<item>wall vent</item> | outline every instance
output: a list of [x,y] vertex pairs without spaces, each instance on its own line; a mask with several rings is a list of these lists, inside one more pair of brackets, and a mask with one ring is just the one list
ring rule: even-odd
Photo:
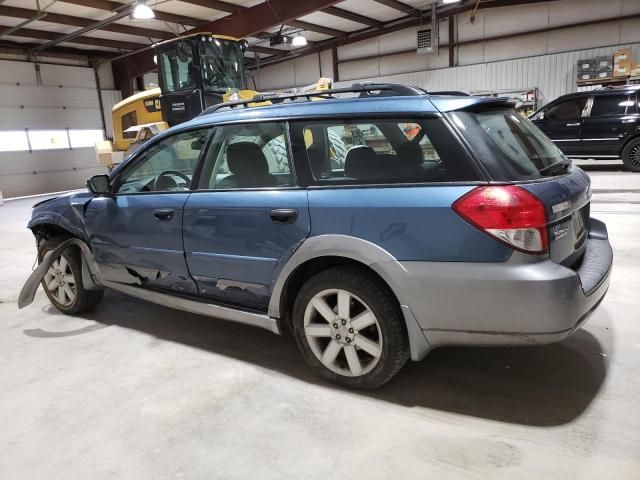
[[417,54],[427,54],[434,53],[434,46],[433,41],[432,28],[427,28],[417,31]]

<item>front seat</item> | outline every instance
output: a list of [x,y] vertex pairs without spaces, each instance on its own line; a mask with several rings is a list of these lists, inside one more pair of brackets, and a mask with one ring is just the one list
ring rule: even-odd
[[217,188],[249,188],[272,187],[278,186],[276,177],[270,174],[267,160],[262,150],[257,144],[250,142],[240,142],[229,145],[226,152],[227,158],[227,165],[232,175],[225,178],[217,185]]

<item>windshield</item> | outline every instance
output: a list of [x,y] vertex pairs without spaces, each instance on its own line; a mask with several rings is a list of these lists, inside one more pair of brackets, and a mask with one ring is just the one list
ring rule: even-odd
[[199,42],[199,52],[202,71],[203,83],[205,90],[214,91],[224,91],[229,88],[234,89],[240,89],[244,88],[244,55],[239,43],[232,41],[209,37],[207,41]]
[[[244,59],[243,52],[239,43],[233,41],[220,39],[209,36],[203,36],[174,42],[158,54],[160,80],[165,92],[170,92],[203,88],[208,91],[223,92],[229,89],[242,89],[244,85]],[[194,58],[194,44],[197,44],[197,54],[198,58]]]
[[549,168],[552,164],[568,162],[564,155],[535,125],[512,109],[501,108],[499,109],[490,109],[478,112],[453,112],[448,115],[458,130],[469,143],[475,154],[487,169],[493,180],[503,181],[530,180],[557,173],[563,173],[567,170]]

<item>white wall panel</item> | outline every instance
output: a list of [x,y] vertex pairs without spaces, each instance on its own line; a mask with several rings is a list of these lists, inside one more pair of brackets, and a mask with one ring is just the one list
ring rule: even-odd
[[[547,27],[549,18],[548,6],[545,4],[538,5],[534,4],[526,7],[526,15],[514,15],[514,9],[509,7],[501,8],[494,8],[487,12],[483,17],[484,21],[483,36],[495,36],[509,34]],[[471,13],[467,13],[464,18],[469,18]]]
[[294,63],[295,85],[303,86],[312,84],[316,82],[320,76],[320,67],[318,55],[309,55],[307,56],[301,57],[295,60]]
[[0,60],[0,84],[14,84],[19,83],[23,85],[34,85],[37,83],[35,70],[33,64],[26,62],[8,61]]
[[[331,50],[326,50],[321,52],[320,53],[321,75],[322,77],[335,78],[335,75],[333,71],[333,58]],[[315,56],[314,54],[310,56]]]
[[40,68],[41,76],[43,85],[48,86],[79,87],[84,88],[95,88],[95,81],[93,69],[84,67],[75,67],[63,65],[40,64]]
[[[547,7],[549,10],[549,22],[551,26],[565,25],[587,21],[595,19],[615,17],[622,14],[622,0],[564,0],[560,1],[550,2]],[[529,8],[526,9],[528,14]]]
[[640,13],[640,1],[636,0],[623,0],[622,7],[622,14],[625,15],[629,15],[637,13]]
[[93,148],[83,148],[71,150],[50,150],[31,153],[27,152],[0,152],[0,188],[5,198],[80,188],[84,186],[87,178],[97,173],[106,173],[104,167],[98,166]]

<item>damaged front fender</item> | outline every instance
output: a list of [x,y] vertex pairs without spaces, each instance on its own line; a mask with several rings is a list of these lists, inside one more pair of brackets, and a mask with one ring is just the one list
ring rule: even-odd
[[82,261],[82,277],[83,287],[88,290],[94,290],[104,288],[96,261],[90,249],[86,243],[77,238],[70,238],[62,243],[56,248],[45,255],[41,262],[28,278],[21,290],[18,300],[18,308],[21,309],[27,306],[33,302],[38,287],[41,283],[46,273],[57,258],[68,248],[75,245],[80,248]]

